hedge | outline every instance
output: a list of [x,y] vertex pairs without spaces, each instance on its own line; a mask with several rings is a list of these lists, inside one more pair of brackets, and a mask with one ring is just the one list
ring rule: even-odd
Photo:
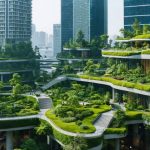
[[126,120],[130,121],[133,120],[143,120],[143,117],[142,117],[144,113],[145,112],[137,111],[126,111],[125,114],[126,116]]
[[127,129],[125,128],[107,128],[105,132],[105,134],[123,134],[127,133]]
[[104,55],[117,56],[127,56],[140,55],[141,53],[142,52],[138,52],[124,51],[102,51],[103,56]]
[[144,50],[143,49],[142,54],[150,54],[150,50]]
[[138,35],[133,38],[134,39],[150,39],[150,34],[145,34],[141,35]]
[[118,80],[111,77],[104,77],[106,76],[100,77],[96,77],[88,75],[70,75],[70,77],[79,78],[94,80],[109,82],[115,85],[129,88],[132,88],[145,91],[150,91],[150,85],[147,85],[139,83],[134,83],[123,80]]

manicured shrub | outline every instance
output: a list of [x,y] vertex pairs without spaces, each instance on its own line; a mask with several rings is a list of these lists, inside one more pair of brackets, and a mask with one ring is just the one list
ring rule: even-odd
[[93,105],[92,108],[99,108],[99,105]]
[[82,125],[82,121],[81,120],[77,120],[79,121],[76,121],[76,123],[78,126]]
[[74,117],[69,117],[65,118],[62,118],[62,121],[68,123],[77,121],[76,120],[76,118]]
[[80,127],[82,128],[80,129],[87,130],[89,129],[89,126],[85,125],[81,125]]
[[89,110],[84,110],[86,111],[82,111],[82,113],[81,113],[83,117],[87,117],[93,115],[95,113],[93,111]]

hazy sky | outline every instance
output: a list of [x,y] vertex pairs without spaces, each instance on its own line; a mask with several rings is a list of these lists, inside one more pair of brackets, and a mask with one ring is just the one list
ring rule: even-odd
[[[60,1],[62,0],[33,0],[33,23],[36,24],[37,30],[40,31],[44,31],[52,34],[53,30],[53,24],[58,23],[60,23]],[[118,34],[118,30],[123,26],[123,0],[108,0],[108,4],[109,12],[108,11],[109,17],[109,35],[111,35]]]

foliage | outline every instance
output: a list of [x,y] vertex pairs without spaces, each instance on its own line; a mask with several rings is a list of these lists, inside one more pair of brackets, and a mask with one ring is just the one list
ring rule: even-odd
[[103,56],[104,55],[117,56],[128,56],[139,55],[142,53],[140,52],[125,51],[102,51]]
[[26,139],[25,140],[22,144],[21,147],[22,150],[38,150],[39,149],[35,141],[36,140],[34,140],[30,138]]
[[120,128],[107,128],[105,132],[105,134],[123,134],[127,133],[127,129],[122,127]]
[[43,120],[40,120],[40,122],[39,126],[35,128],[37,134],[40,135],[47,135],[52,133],[52,129],[50,125],[48,125],[50,124]]
[[26,96],[1,96],[0,99],[0,116],[3,117],[8,117],[19,116],[23,116],[34,115],[38,113],[39,109],[38,104],[35,98]]

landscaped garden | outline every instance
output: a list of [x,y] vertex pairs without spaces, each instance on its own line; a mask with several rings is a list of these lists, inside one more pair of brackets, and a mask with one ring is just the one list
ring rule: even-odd
[[25,116],[38,114],[39,110],[38,104],[37,100],[33,97],[29,96],[16,96],[18,97],[10,96],[0,96],[0,117],[8,117],[21,116]]
[[46,92],[53,99],[54,107],[54,108],[46,113],[46,116],[51,120],[58,126],[63,130],[78,133],[91,133],[95,132],[95,128],[93,124],[96,119],[103,113],[108,111],[111,110],[111,106],[109,104],[110,95],[109,92],[104,93],[99,91],[99,90],[94,88],[92,85],[88,85],[88,87],[85,87],[87,86],[76,83],[71,83],[69,88],[68,84],[67,86],[56,87],[51,89]]
[[150,54],[150,26],[148,25],[143,25],[143,27],[140,26],[140,23],[136,18],[135,21],[132,26],[131,30],[123,29],[120,30],[120,32],[121,36],[118,36],[116,41],[115,45],[107,50],[105,50],[101,53],[104,55],[119,56],[129,56],[145,54]]

